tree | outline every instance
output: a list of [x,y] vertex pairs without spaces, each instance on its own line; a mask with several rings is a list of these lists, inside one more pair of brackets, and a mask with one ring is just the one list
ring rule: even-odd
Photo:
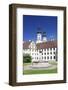
[[32,59],[30,55],[28,54],[24,54],[23,57],[23,62],[26,63],[31,63]]

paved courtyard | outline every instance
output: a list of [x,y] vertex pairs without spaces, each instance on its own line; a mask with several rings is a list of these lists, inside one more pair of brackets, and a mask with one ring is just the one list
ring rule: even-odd
[[57,65],[55,64],[50,64],[47,62],[43,63],[34,63],[29,65],[29,64],[24,66],[24,70],[33,70],[36,69],[34,70],[39,69],[46,69],[44,70],[53,69],[57,67]]

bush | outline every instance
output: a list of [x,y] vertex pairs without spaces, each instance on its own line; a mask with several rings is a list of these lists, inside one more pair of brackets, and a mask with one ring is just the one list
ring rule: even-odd
[[29,54],[25,54],[24,56],[23,54],[23,62],[26,63],[31,63],[32,59],[30,55]]

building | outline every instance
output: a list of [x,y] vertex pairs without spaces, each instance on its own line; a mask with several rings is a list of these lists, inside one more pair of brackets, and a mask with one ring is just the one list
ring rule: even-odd
[[23,53],[25,54],[29,54],[32,58],[32,62],[39,62],[37,61],[42,62],[44,61],[55,60],[56,62],[57,58],[57,41],[55,40],[47,41],[46,32],[41,33],[43,32],[37,32],[37,38],[36,42],[32,41],[24,41],[23,44]]

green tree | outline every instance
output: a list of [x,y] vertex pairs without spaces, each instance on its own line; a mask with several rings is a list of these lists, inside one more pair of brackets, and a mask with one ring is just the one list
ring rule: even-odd
[[23,57],[23,62],[26,63],[31,63],[32,59],[30,55],[28,54],[24,54]]

